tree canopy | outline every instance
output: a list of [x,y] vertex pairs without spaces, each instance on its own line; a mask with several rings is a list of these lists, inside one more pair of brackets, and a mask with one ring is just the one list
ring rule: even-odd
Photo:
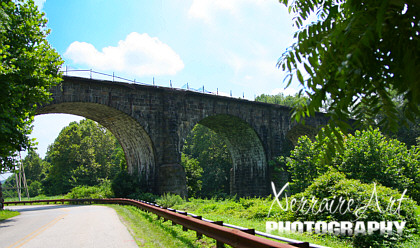
[[225,140],[210,129],[202,125],[198,124],[193,129],[186,139],[183,147],[183,151],[181,163],[185,168],[187,177],[187,185],[189,192],[188,194],[197,197],[211,197],[217,195],[221,196],[230,194],[230,171],[232,167],[232,159]]
[[[91,186],[97,186],[102,189],[104,187],[111,187],[110,180],[119,186],[119,191],[115,192],[116,196],[126,196],[135,192],[136,187],[140,186],[133,176],[128,175],[124,152],[114,136],[106,129],[92,120],[83,120],[79,122],[73,122],[63,128],[58,136],[50,146],[44,159],[40,158],[38,154],[33,150],[29,150],[28,155],[21,161],[24,167],[29,193],[31,197],[41,194],[51,195],[64,194],[76,188],[83,191],[84,188],[92,189]],[[15,176],[12,176],[7,179],[5,184],[7,188],[14,188],[16,184]],[[16,192],[8,190],[7,196],[15,196]],[[124,177],[118,178],[123,180],[114,179],[123,172]],[[127,179],[132,180],[132,182],[127,182]],[[125,192],[120,191],[125,187]],[[125,195],[117,195],[129,192]],[[131,183],[130,187],[126,186]]]
[[326,145],[319,145],[324,141],[322,137],[316,136],[313,142],[307,136],[300,137],[298,146],[291,152],[291,157],[286,159],[286,168],[290,173],[292,181],[291,186],[293,192],[295,193],[304,191],[313,181],[317,177],[329,171],[338,171],[342,172],[350,179],[357,179],[364,183],[376,182],[388,187],[399,190],[401,193],[406,189],[408,190],[407,194],[417,201],[420,201],[420,149],[417,145],[409,148],[404,144],[395,139],[388,139],[377,129],[369,129],[361,132],[357,130],[354,135],[346,135],[344,143],[344,152],[340,154],[336,153],[332,158],[331,164],[327,165],[321,161],[326,151]]
[[293,107],[304,104],[308,101],[308,98],[300,95],[298,94],[293,95],[295,96],[287,95],[286,96],[282,93],[280,93],[276,95],[272,95],[262,94],[260,95],[255,98],[255,101],[282,105],[290,107]]
[[116,139],[112,134],[103,127],[91,120],[83,120],[79,123],[73,122],[62,130],[52,145],[49,146],[45,160],[51,164],[47,171],[47,175],[43,183],[45,193],[50,194],[61,194],[69,192],[74,187],[83,185],[87,186],[91,186],[99,184],[101,180],[113,178],[120,169],[122,157],[121,148]]
[[30,147],[31,141],[28,137],[31,131],[31,126],[37,105],[49,101],[49,96],[48,88],[60,82],[59,69],[62,63],[60,56],[49,44],[46,38],[50,31],[46,26],[47,20],[37,8],[32,0],[27,1],[19,0],[15,1],[9,0],[0,0],[0,81],[1,85],[0,94],[0,171],[14,168],[14,156],[16,152],[24,150]]
[[[281,3],[289,7],[289,12],[294,14],[294,24],[298,29],[294,36],[296,42],[283,54],[278,63],[278,67],[288,72],[288,87],[295,76],[310,99],[309,104],[296,107],[294,117],[299,120],[306,116],[312,115],[321,108],[323,102],[330,98],[328,114],[331,118],[330,123],[326,130],[336,133],[334,126],[338,126],[342,130],[346,130],[349,126],[346,121],[352,116],[357,119],[357,125],[368,125],[375,124],[375,115],[381,111],[385,116],[380,121],[389,129],[396,129],[398,125],[398,112],[396,104],[392,100],[392,90],[403,99],[403,113],[407,120],[414,121],[415,117],[419,116],[420,96],[420,3],[416,0],[371,0],[367,1],[355,0],[316,0],[312,1],[298,0],[294,1],[280,0]],[[305,25],[313,19],[313,14],[317,14],[317,20]]]

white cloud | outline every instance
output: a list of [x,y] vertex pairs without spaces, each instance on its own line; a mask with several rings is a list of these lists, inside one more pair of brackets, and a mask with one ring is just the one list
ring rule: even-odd
[[100,70],[129,73],[139,76],[173,75],[184,68],[184,64],[179,55],[169,46],[161,41],[156,37],[151,37],[146,33],[141,34],[134,32],[128,35],[125,40],[120,40],[116,47],[109,46],[102,49],[102,51],[98,51],[92,44],[84,42],[75,41],[69,46],[64,54],[66,58],[71,59],[74,63],[84,65],[90,68]]
[[269,2],[266,0],[209,0],[194,0],[188,12],[189,17],[200,19],[209,24],[212,23],[216,13],[220,11],[227,11],[231,15],[238,16],[240,7],[245,4],[251,4],[260,6],[264,3]]
[[37,5],[39,10],[42,10],[43,8],[44,3],[45,5],[46,0],[35,0],[34,3],[35,1],[35,5]]
[[188,13],[190,17],[195,18],[201,19],[207,23],[209,23],[212,21],[214,12],[220,10],[224,10],[228,11],[232,14],[234,14],[235,10],[235,2],[237,1],[214,0],[215,1],[209,0],[194,0],[190,8]]

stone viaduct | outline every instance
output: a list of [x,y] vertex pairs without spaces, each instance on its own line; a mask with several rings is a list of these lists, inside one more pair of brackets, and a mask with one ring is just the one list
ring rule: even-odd
[[[64,113],[82,116],[100,123],[114,134],[120,143],[125,153],[129,172],[139,176],[144,183],[147,191],[155,193],[172,192],[184,195],[186,191],[185,172],[180,164],[182,147],[185,139],[196,124],[201,124],[211,129],[225,139],[232,157],[233,167],[231,178],[231,193],[241,196],[263,195],[270,194],[268,162],[283,152],[290,143],[287,135],[297,126],[290,116],[290,108],[282,106],[184,90],[164,87],[125,83],[64,76],[62,83],[51,90],[53,100],[49,104],[39,107],[37,114]],[[325,124],[328,119],[321,114],[306,120],[306,125],[314,127]]]

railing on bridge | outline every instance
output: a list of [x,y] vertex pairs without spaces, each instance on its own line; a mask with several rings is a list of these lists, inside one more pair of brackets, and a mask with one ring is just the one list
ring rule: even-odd
[[[221,221],[211,221],[190,213],[169,208],[164,208],[156,204],[138,200],[118,198],[111,199],[66,199],[44,200],[4,202],[4,205],[28,204],[41,203],[60,203],[64,204],[66,202],[77,204],[85,203],[132,205],[144,211],[150,212],[165,220],[170,220],[174,224],[178,224],[182,226],[184,231],[191,230],[196,231],[198,239],[204,235],[209,237],[215,239],[217,243],[217,247],[224,247],[224,244],[228,244],[233,247],[266,248],[270,247],[287,248],[303,247],[324,248],[328,248],[323,246],[312,244],[265,233],[225,223]],[[255,236],[256,235],[289,243],[287,244],[281,243],[271,240]]]
[[[71,69],[69,70],[66,66],[65,70],[61,70],[62,73],[66,76],[72,76],[68,74],[77,74],[77,76],[79,76],[92,79],[100,79],[98,78],[94,78],[94,75],[98,75],[107,77],[112,78],[112,81],[115,81],[116,79],[125,81],[126,82],[138,84],[143,85],[151,85],[156,86],[158,85],[155,85],[154,77],[152,84],[144,83],[145,82],[136,81],[136,79],[129,79],[121,77],[115,75],[115,73],[109,74],[95,71],[91,69],[87,70],[83,69]],[[188,81],[185,85],[180,88],[176,88],[177,89],[181,89],[198,92],[206,94],[220,95],[233,97],[232,94],[232,90],[230,90],[230,95],[226,93],[221,92],[220,93],[218,87],[215,92],[210,91],[206,90],[204,84],[201,88],[197,89],[191,88],[190,89],[189,84]],[[174,88],[172,85],[172,81],[170,79],[169,86],[170,88]],[[88,75],[83,75],[85,76],[80,75],[80,73],[88,73]],[[243,99],[245,99],[244,93],[243,91],[242,98]]]

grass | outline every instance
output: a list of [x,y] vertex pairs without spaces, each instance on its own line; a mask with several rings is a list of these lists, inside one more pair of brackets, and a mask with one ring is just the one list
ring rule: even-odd
[[16,211],[4,210],[0,210],[0,221],[2,221],[16,216],[20,215],[20,213]]
[[[205,237],[197,242],[196,235],[194,231],[183,232],[181,226],[172,226],[170,221],[157,220],[155,215],[143,212],[134,207],[110,205],[117,211],[125,225],[129,228],[139,247],[214,247],[216,241]],[[223,221],[227,223],[266,232],[265,226],[266,220],[266,213],[271,204],[271,200],[255,198],[254,199],[226,200],[215,200],[191,199],[187,202],[183,202],[173,207],[173,208],[190,212],[198,215],[202,215],[204,218],[216,221]],[[333,236],[312,235],[305,233],[273,233],[275,235],[335,248],[349,248],[353,247],[350,241],[343,240]],[[402,248],[420,248],[420,235],[416,233],[413,237],[402,244]],[[31,200],[46,199],[59,199],[64,196],[54,196],[50,197],[42,196],[31,198]],[[418,205],[415,210],[416,215],[420,224],[420,208]],[[16,201],[16,198],[7,198],[6,201]],[[0,211],[0,221],[4,219],[2,215],[4,211]],[[19,214],[18,212],[13,212],[9,218]]]
[[[215,221],[219,221],[248,228],[253,228],[259,231],[266,232],[265,224],[267,220],[278,221],[274,212],[274,219],[267,219],[267,208],[269,208],[271,204],[271,200],[255,198],[254,199],[224,200],[218,201],[214,199],[207,200],[199,199],[190,199],[190,201],[174,206],[173,208],[186,211],[194,214],[201,215],[205,218]],[[330,235],[320,235],[304,233],[271,233],[275,235],[320,245],[339,248],[344,247],[353,247],[350,240],[346,240]],[[405,248],[420,248],[420,237],[418,233],[409,240],[405,241],[401,246]],[[415,212],[420,224],[420,207],[416,206]]]
[[[170,221],[157,220],[156,215],[144,212],[132,206],[125,206],[111,205],[121,217],[122,221],[128,228],[139,246],[140,247],[215,247],[215,240],[205,237],[198,241],[196,239],[196,235],[194,231],[183,232],[181,225],[173,226]],[[206,218],[214,220],[222,220],[227,223],[247,227],[251,227],[261,231],[265,231],[265,223],[232,217],[228,217],[224,215],[214,214],[207,214],[200,212],[196,212]],[[314,237],[310,235],[300,234],[289,234],[282,236],[294,239],[307,241],[311,243],[315,243],[332,247],[353,247],[334,237]]]
[[[305,233],[279,233],[273,232],[271,234],[304,242],[326,246],[334,248],[349,248],[353,247],[350,243],[345,241],[341,240],[334,236],[330,236],[312,235]],[[224,215],[199,212],[194,214],[202,215],[204,218],[216,221],[221,221],[231,224],[248,228],[252,228],[258,231],[266,232],[265,221],[250,220],[228,216]]]
[[412,238],[412,239],[407,241],[402,244],[402,248],[420,248],[420,236],[418,235],[417,235]]
[[[208,219],[215,221],[222,221],[231,224],[248,228],[252,228],[258,231],[266,232],[266,215],[262,216],[257,215],[264,211],[263,207],[268,206],[269,208],[271,203],[263,199],[258,199],[244,200],[239,202],[235,202],[231,200],[227,200],[219,201],[211,200],[193,199],[192,201],[177,205],[173,208],[204,216],[202,217]],[[320,245],[336,248],[350,248],[353,246],[348,242],[333,236],[329,236],[313,235],[305,233],[273,233],[272,234],[279,236]]]
[[[416,234],[418,235],[414,235],[414,237],[410,240],[407,241],[403,243],[402,248],[420,248],[420,234]],[[420,206],[417,206],[415,209],[415,213],[419,223],[420,223]]]
[[125,225],[127,226],[136,242],[139,247],[153,247],[171,248],[186,247],[193,248],[198,247],[202,248],[213,247],[216,245],[214,240],[203,236],[203,238],[199,240],[196,239],[196,233],[193,231],[183,231],[181,226],[177,225],[173,227],[170,221],[157,220],[156,215],[144,212],[132,206],[107,205],[116,210]]

